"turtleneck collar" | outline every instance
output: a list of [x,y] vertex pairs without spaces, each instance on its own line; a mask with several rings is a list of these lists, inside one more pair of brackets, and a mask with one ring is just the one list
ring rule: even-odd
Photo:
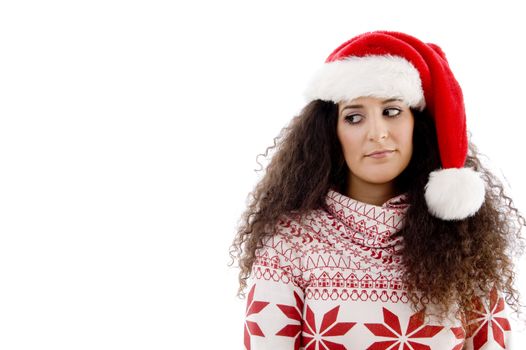
[[353,240],[355,243],[372,248],[381,248],[393,246],[401,242],[402,237],[391,237],[403,227],[405,215],[409,205],[407,201],[407,192],[392,198],[387,201],[380,206],[369,204],[353,199],[334,190],[329,189],[325,200],[326,210],[343,224],[346,229],[346,238]]

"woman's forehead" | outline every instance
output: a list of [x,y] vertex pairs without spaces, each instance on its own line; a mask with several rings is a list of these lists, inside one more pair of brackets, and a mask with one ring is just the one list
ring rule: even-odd
[[379,103],[384,104],[396,101],[399,102],[405,103],[402,98],[398,97],[381,97],[383,98],[372,96],[360,96],[362,97],[352,98],[354,99],[340,101],[338,104],[339,106],[358,105],[365,103]]

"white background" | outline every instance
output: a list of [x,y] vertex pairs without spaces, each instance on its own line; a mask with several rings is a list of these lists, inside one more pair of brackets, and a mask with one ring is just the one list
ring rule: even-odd
[[[517,2],[333,1],[110,1],[1,1],[0,7],[0,349],[242,349],[244,301],[236,298],[238,269],[228,268],[228,250],[249,192],[262,175],[256,160],[303,105],[302,93],[308,79],[336,46],[355,35],[372,30],[398,30],[442,46],[464,91],[469,131],[505,183],[520,210],[526,209],[526,184],[522,181],[526,107],[524,103],[524,19]],[[517,345],[526,340],[524,327],[515,326]],[[524,269],[519,269],[520,289],[526,295]]]

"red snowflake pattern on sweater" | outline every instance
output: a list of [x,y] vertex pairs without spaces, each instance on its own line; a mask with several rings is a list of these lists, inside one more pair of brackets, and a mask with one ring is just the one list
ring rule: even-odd
[[461,339],[462,341],[454,346],[452,350],[460,350],[462,349],[464,344],[464,340],[466,335],[465,331],[463,327],[453,327],[449,329],[453,332],[453,333],[457,339]]
[[345,335],[356,323],[354,322],[340,322],[336,323],[337,315],[338,317],[339,305],[324,314],[320,328],[317,329],[315,320],[315,316],[312,310],[307,305],[306,319],[303,325],[303,344],[306,350],[316,350],[320,349],[331,350],[347,350],[344,345],[333,342],[326,339],[328,337]]
[[399,317],[384,307],[383,310],[384,324],[372,323],[365,323],[365,325],[374,335],[383,337],[394,338],[394,340],[389,340],[376,342],[367,348],[369,350],[378,350],[393,349],[402,344],[404,350],[409,349],[419,350],[432,349],[427,345],[410,340],[417,338],[432,338],[445,327],[442,326],[424,325],[424,310],[419,311],[410,317],[408,326],[406,331],[402,334]]
[[[378,206],[359,202],[335,191],[328,191],[325,206],[302,214],[290,213],[281,217],[272,234],[265,237],[260,248],[256,250],[252,274],[256,291],[249,297],[245,327],[245,348],[253,350],[309,350],[348,349],[423,350],[501,349],[509,340],[510,333],[503,300],[495,293],[484,297],[465,322],[452,318],[441,320],[434,318],[432,311],[424,322],[423,311],[415,314],[409,302],[409,290],[403,279],[404,271],[402,257],[403,239],[396,235],[402,227],[408,204],[402,194]],[[485,310],[482,300],[490,305]],[[432,310],[434,305],[430,304],[426,309]],[[425,305],[429,300],[421,300]]]
[[467,328],[468,337],[473,337],[473,342],[474,350],[480,349],[488,342],[488,332],[491,327],[494,340],[499,344],[501,348],[506,349],[506,346],[504,340],[504,331],[510,331],[511,329],[509,321],[502,313],[505,307],[503,298],[499,296],[497,291],[494,287],[490,293],[489,308],[486,308],[486,306],[481,298],[475,298],[474,301],[475,309],[468,313],[469,324]]
[[[251,350],[250,335],[264,337],[264,334],[259,326],[256,322],[250,321],[247,318],[245,323],[244,338],[244,343],[247,350]],[[246,310],[246,318],[251,315],[259,313],[263,309],[269,304],[269,302],[257,301],[253,300],[256,284],[251,289],[248,296]]]
[[300,336],[302,328],[302,312],[304,303],[298,293],[294,292],[294,296],[296,301],[296,305],[294,306],[278,304],[278,308],[289,318],[297,322],[296,324],[289,324],[284,327],[275,334],[281,336],[291,337],[295,338],[294,350],[299,350],[301,341]]

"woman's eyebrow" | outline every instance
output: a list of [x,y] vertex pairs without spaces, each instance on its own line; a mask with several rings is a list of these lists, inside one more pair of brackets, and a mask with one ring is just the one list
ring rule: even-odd
[[[342,111],[349,108],[362,108],[365,106],[358,104],[356,105],[351,105],[345,106],[342,110]],[[402,101],[402,99],[398,98],[392,98],[385,100],[381,103],[384,104],[395,101]]]

